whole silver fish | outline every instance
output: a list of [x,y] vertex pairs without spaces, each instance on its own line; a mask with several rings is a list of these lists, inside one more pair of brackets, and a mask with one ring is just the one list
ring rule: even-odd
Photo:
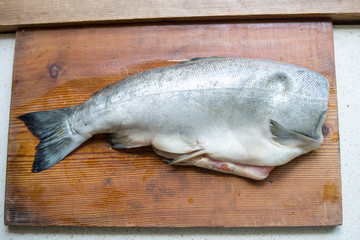
[[85,102],[77,106],[49,111],[36,112],[25,114],[19,117],[28,127],[33,134],[41,140],[38,146],[33,166],[33,172],[37,172],[50,168],[95,134],[108,133],[112,147],[119,149],[151,145],[156,153],[166,158],[170,164],[186,164],[260,180],[266,178],[271,170],[276,166],[283,165],[298,156],[318,148],[323,140],[321,128],[324,122],[327,108],[329,87],[327,79],[319,73],[299,66],[260,59],[223,58],[198,58],[175,65],[144,71],[110,85],[95,93]]

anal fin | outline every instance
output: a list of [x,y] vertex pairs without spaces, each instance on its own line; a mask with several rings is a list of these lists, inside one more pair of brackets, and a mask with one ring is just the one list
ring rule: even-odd
[[116,133],[112,133],[107,135],[112,148],[117,149],[133,148],[140,147],[146,145],[142,139],[141,138],[132,136],[132,137],[125,135],[127,134]]

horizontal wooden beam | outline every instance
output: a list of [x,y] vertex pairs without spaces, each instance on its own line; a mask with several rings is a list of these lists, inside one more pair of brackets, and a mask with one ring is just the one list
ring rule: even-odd
[[271,1],[257,0],[170,0],[133,0],[129,1],[109,0],[100,1],[94,0],[51,0],[47,1],[41,0],[0,0],[0,32],[13,31],[20,27],[27,27],[47,25],[47,26],[77,24],[85,24],[119,22],[133,22],[150,21],[173,20],[202,20],[223,19],[296,18],[325,17],[330,18],[335,22],[360,22],[360,0],[275,0]]

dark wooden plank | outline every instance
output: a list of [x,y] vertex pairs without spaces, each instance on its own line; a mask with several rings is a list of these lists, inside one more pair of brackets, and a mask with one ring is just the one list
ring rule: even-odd
[[[287,21],[271,22],[227,22],[212,24],[206,23],[146,25],[28,30],[17,31],[10,123],[5,208],[5,224],[10,225],[146,226],[165,226],[178,227],[201,226],[280,226],[337,225],[342,223],[341,193],[336,90],[331,22]],[[111,149],[104,136],[98,136],[87,142],[61,162],[49,170],[35,174],[30,172],[37,141],[17,117],[27,112],[65,107],[81,103],[97,90],[119,79],[150,68],[174,64],[179,60],[207,56],[230,56],[271,59],[300,65],[319,71],[329,79],[331,88],[328,114],[324,129],[325,140],[321,148],[273,170],[265,181],[255,181],[192,167],[168,166],[148,148],[119,151]]]
[[337,22],[360,22],[360,5],[358,0],[327,1],[317,0],[290,0],[286,1],[278,0],[271,1],[271,6],[265,3],[261,0],[244,0],[240,1],[232,0],[194,0],[190,1],[180,0],[163,1],[155,0],[140,0],[126,1],[108,0],[100,2],[93,0],[69,0],[65,1],[19,0],[3,0],[0,5],[0,32],[10,31],[14,31],[19,27],[30,27],[47,25],[52,26],[75,24],[90,24],[128,22],[174,20],[197,20],[242,19],[263,19],[286,18],[304,18],[325,17]]

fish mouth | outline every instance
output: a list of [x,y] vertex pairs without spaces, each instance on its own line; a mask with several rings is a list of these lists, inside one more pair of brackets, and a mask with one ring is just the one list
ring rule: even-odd
[[263,166],[249,165],[229,162],[225,162],[216,160],[206,157],[198,157],[190,160],[192,161],[185,163],[188,165],[193,165],[204,168],[224,173],[233,174],[239,176],[250,178],[256,180],[262,180],[266,178],[269,174],[276,166]]

